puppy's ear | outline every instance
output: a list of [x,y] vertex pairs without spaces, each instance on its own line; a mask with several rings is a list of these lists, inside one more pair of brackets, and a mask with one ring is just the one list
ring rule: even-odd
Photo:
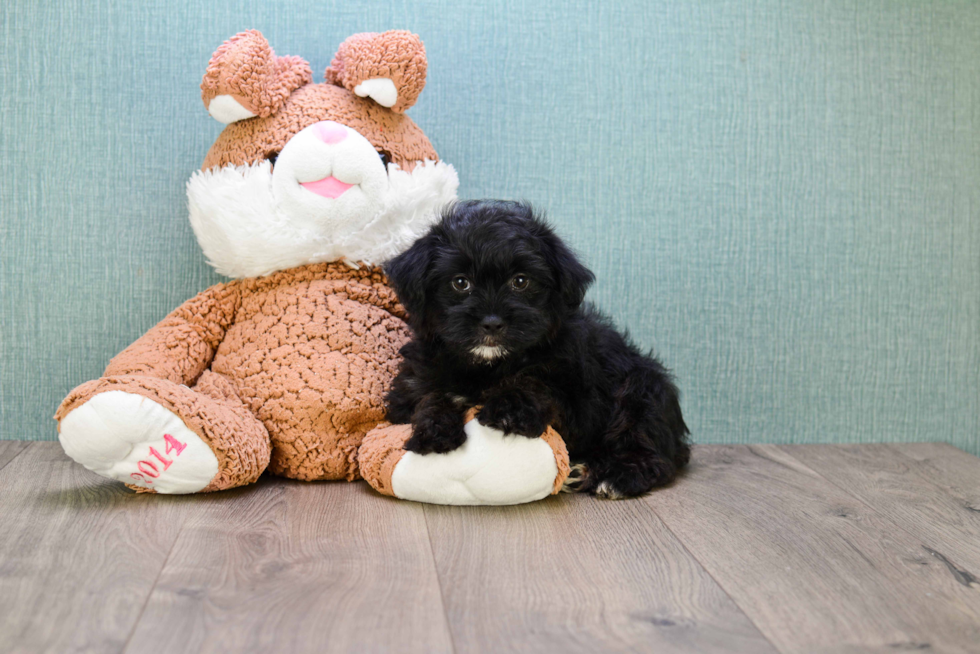
[[551,269],[559,296],[566,307],[573,310],[580,306],[588,289],[595,280],[594,274],[580,262],[578,258],[550,228],[546,226],[541,236],[544,247],[544,255]]
[[421,318],[425,303],[428,272],[433,262],[437,249],[442,241],[441,235],[435,232],[431,232],[415,242],[409,249],[387,262],[384,267],[388,280],[413,322],[417,323]]

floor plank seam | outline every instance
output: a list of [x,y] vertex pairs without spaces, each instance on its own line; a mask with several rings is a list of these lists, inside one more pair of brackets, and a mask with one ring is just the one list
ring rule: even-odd
[[455,640],[448,613],[442,579],[436,561],[432,540],[430,526],[428,520],[428,513],[427,509],[423,504],[422,508],[423,516],[426,528],[426,534],[429,546],[430,553],[430,557],[440,594],[440,602],[442,606],[444,618],[452,649],[454,654],[458,651]]
[[[818,477],[872,511],[880,517],[899,528],[915,540],[921,540],[918,536],[907,529],[897,522],[889,518],[876,507],[839,484],[806,464],[790,452],[786,450],[784,445],[776,445],[784,455],[789,456],[801,466],[806,468],[814,473]],[[928,480],[929,479],[920,478],[922,482],[932,486],[936,491],[953,499],[951,495],[947,491]],[[903,458],[907,458],[910,464],[914,464],[915,460],[907,457],[899,451],[896,452]]]
[[27,442],[27,444],[15,453],[13,457],[8,460],[2,465],[0,465],[0,472],[5,468],[13,461],[26,451],[32,446],[34,442],[31,442]]
[[[917,468],[916,476],[945,496],[951,498],[954,502],[958,504],[957,499],[949,490],[932,481],[932,478],[924,477]],[[916,469],[918,464],[924,463],[910,456],[900,447],[894,447],[893,449],[900,458],[908,462],[910,469]],[[947,442],[938,442],[938,444],[947,446],[952,448],[960,455],[964,455],[971,458],[973,455],[958,448]],[[968,511],[980,513],[980,508],[976,508],[968,504],[962,505]],[[906,445],[904,444],[887,444],[890,445]],[[920,443],[912,443],[913,446]]]
[[124,653],[128,650],[132,639],[142,620],[145,611],[153,595],[161,577],[180,538],[187,523],[186,518],[177,533],[159,570],[141,607],[138,615],[128,635],[121,651]]
[[[943,563],[957,582],[971,588],[973,583],[980,585],[980,580],[967,570],[953,564],[948,557],[928,546],[924,541],[929,540],[921,537],[867,501],[849,491],[845,488],[807,465],[791,453],[787,451],[783,445],[776,445],[783,454],[792,458],[800,465],[812,471],[819,477],[844,494],[861,504],[876,515],[882,521],[902,531],[913,540],[918,542],[923,549]],[[919,478],[922,482],[930,485],[940,493],[952,498],[947,491],[924,478]],[[899,455],[914,464],[915,460],[898,451]],[[850,543],[845,541],[853,549],[864,558],[867,558]],[[971,580],[964,584],[964,579]],[[938,546],[942,543],[933,543]]]
[[[872,510],[880,514],[880,512],[870,503],[854,494],[849,490],[807,465],[789,451],[787,451],[783,445],[776,445],[784,455],[789,456],[801,466],[806,468],[819,478],[853,499],[867,508]],[[916,537],[903,528],[904,531],[914,538]]]
[[656,510],[650,503],[648,494],[643,503],[668,532],[674,537],[683,549],[701,568],[741,613],[749,623],[753,625],[756,629],[776,651],[785,653],[756,622],[748,612],[738,603],[725,586],[721,583],[707,566],[694,553],[680,537],[662,518]]

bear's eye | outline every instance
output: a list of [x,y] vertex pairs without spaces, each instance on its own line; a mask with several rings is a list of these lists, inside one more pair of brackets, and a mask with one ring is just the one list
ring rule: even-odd
[[469,292],[471,290],[472,286],[469,280],[464,276],[458,275],[453,278],[451,283],[452,287],[456,292],[463,293]]
[[268,160],[272,166],[274,166],[280,153],[281,152],[277,151],[271,153],[266,156],[266,160]]
[[514,290],[521,291],[525,290],[529,283],[529,279],[526,275],[518,274],[511,281],[511,286]]
[[388,164],[391,162],[391,157],[387,152],[379,150],[378,153],[380,160],[387,171]]

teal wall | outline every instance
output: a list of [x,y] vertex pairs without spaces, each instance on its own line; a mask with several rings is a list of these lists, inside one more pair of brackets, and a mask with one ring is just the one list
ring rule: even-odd
[[840,442],[945,440],[980,455],[980,3],[861,1],[718,2],[553,0],[480,2],[233,2],[64,0],[3,0],[0,72],[0,322],[0,417],[2,438],[55,439],[54,408],[72,386],[99,375],[107,360],[186,298],[220,279],[207,268],[186,219],[184,183],[220,130],[200,104],[198,84],[210,55],[223,39],[249,27],[261,29],[279,53],[307,57],[318,79],[341,40],[354,32],[406,28],[423,35],[430,59],[429,84],[411,115],[460,174],[462,197],[526,198],[542,206],[599,275],[592,297],[642,344],[656,349],[679,376],[685,413],[698,442]]

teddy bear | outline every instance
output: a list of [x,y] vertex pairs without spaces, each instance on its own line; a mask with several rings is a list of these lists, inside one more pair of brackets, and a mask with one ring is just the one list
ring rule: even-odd
[[253,483],[265,472],[302,481],[366,479],[379,492],[404,499],[447,504],[509,504],[532,501],[559,491],[569,472],[568,455],[560,436],[550,429],[537,440],[502,434],[467,416],[465,445],[452,453],[420,455],[403,450],[412,426],[385,423],[384,395],[397,370],[400,348],[410,338],[404,312],[379,265],[408,247],[456,197],[458,178],[452,166],[440,160],[427,136],[404,112],[415,103],[426,82],[427,62],[423,41],[407,31],[356,34],[343,41],[320,83],[314,83],[309,63],[297,56],[277,56],[261,33],[250,29],[229,39],[214,52],[201,82],[202,100],[211,117],[226,125],[187,184],[190,223],[209,265],[232,280],[206,289],[185,302],[111,360],[102,377],[72,389],[56,411],[60,443],[71,458],[100,475],[123,482],[138,492],[177,494],[217,491]]

